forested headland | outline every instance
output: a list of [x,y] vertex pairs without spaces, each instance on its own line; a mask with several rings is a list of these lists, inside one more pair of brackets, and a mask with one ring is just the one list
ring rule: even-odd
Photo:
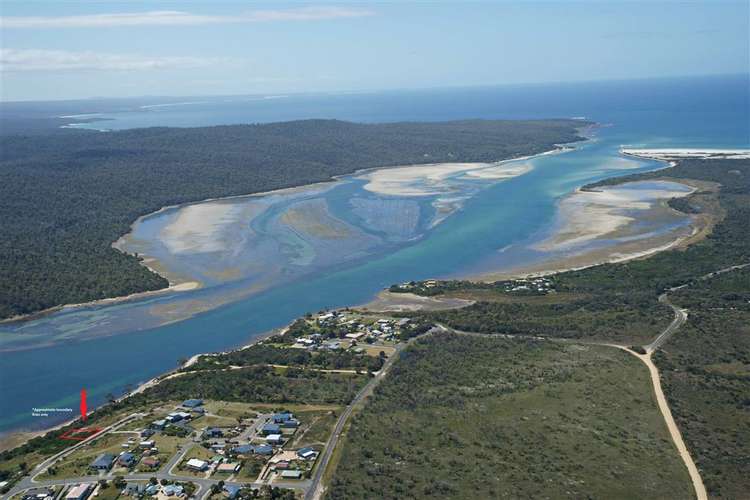
[[323,181],[364,168],[449,161],[486,162],[548,151],[558,144],[580,140],[577,129],[588,123],[577,120],[509,121],[478,120],[426,123],[361,124],[331,120],[309,120],[281,123],[192,128],[152,128],[103,133],[75,130],[35,135],[8,135],[0,137],[0,200],[0,319],[27,314],[61,305],[166,288],[167,280],[140,265],[136,256],[122,254],[111,247],[111,243],[127,232],[135,219],[165,206],[211,198],[254,193]]

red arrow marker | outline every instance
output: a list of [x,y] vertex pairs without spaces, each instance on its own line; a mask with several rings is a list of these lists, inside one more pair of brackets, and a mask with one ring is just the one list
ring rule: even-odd
[[81,396],[80,409],[82,421],[86,422],[87,418],[87,409],[86,394],[86,390],[82,388],[81,392]]

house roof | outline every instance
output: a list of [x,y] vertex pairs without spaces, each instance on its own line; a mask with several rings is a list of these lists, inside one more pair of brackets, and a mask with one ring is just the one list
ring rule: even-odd
[[204,461],[199,459],[193,458],[188,460],[187,465],[187,466],[192,467],[199,468],[203,468],[207,466],[207,462]]
[[218,471],[234,471],[239,468],[239,464],[237,463],[221,463],[217,468]]
[[261,444],[256,446],[255,447],[254,452],[257,454],[268,454],[273,453],[273,449],[270,445],[266,444]]
[[229,484],[225,484],[223,490],[228,493],[230,498],[232,498],[236,496],[239,492],[240,491],[240,487],[235,485]]
[[183,489],[184,488],[180,485],[166,485],[168,486],[164,486],[162,490],[165,494],[169,495],[169,493],[175,494],[178,495],[182,493]]
[[65,498],[77,498],[82,496],[90,489],[90,484],[83,483],[74,487],[70,489]]
[[182,404],[183,407],[192,408],[203,405],[203,400],[201,399],[187,399],[189,400],[185,400]]
[[234,447],[232,451],[243,454],[244,453],[251,453],[254,451],[254,447],[252,445],[246,444]]
[[91,467],[110,467],[115,459],[115,455],[108,453],[103,453],[96,458],[91,464]]

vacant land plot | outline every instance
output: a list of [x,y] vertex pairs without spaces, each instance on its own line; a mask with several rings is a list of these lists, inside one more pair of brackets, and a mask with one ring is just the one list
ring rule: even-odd
[[317,445],[321,446],[325,444],[328,439],[342,409],[344,408],[338,408],[334,409],[314,411],[300,412],[294,414],[302,423],[294,439],[289,445],[293,448],[300,448]]
[[441,334],[425,338],[406,350],[361,413],[354,419],[327,497],[332,499],[359,498],[608,498],[691,498],[693,494],[687,471],[679,458],[654,401],[647,371],[635,357],[614,348]]
[[89,465],[102,453],[110,453],[116,455],[123,451],[122,444],[127,442],[127,439],[135,434],[115,434],[109,433],[83,446],[52,466],[44,476],[45,479],[54,478],[62,478],[83,476],[97,473],[89,469]]

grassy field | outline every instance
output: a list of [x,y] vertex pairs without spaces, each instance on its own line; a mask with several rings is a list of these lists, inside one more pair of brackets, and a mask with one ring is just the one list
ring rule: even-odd
[[614,348],[441,334],[425,338],[406,351],[363,411],[354,418],[328,495],[328,499],[369,498],[609,498],[692,498],[692,489],[687,472],[677,454],[653,398],[646,368],[636,358]]
[[701,472],[709,495],[714,498],[736,499],[749,497],[750,487],[750,269],[746,268],[699,282],[672,295],[673,302],[689,309],[688,321],[654,358],[662,374],[662,383],[674,416]]

